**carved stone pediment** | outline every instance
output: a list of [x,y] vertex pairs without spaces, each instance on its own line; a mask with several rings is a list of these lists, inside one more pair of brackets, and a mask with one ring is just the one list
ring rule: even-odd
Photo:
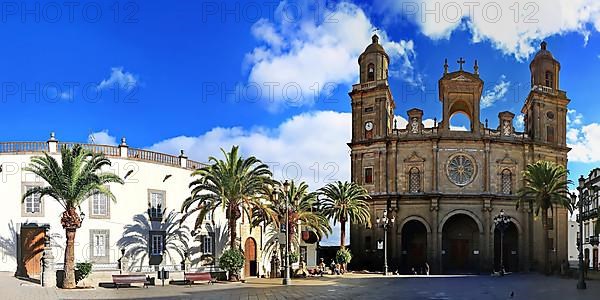
[[460,75],[456,77],[451,79],[451,80],[456,81],[472,81],[472,80],[463,75]]
[[508,153],[506,153],[504,157],[502,159],[498,159],[496,162],[499,164],[504,165],[515,165],[519,163],[514,159],[510,157]]
[[426,160],[425,159],[419,156],[415,150],[410,156],[405,159],[404,160],[405,163],[422,163]]

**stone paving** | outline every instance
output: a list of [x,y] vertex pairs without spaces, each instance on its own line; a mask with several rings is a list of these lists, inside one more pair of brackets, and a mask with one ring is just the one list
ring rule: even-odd
[[303,279],[294,279],[292,286],[281,286],[281,279],[250,279],[245,283],[219,283],[214,285],[174,286],[152,286],[148,288],[133,287],[116,289],[99,287],[92,289],[67,291],[54,288],[42,288],[37,285],[11,277],[9,274],[0,274],[0,299],[25,299],[29,300],[46,299],[254,299],[407,299],[447,300],[460,299],[539,299],[547,300],[556,299],[600,299],[600,281],[588,281],[588,289],[581,291],[576,289],[576,280],[545,276],[534,274],[513,274],[503,277],[479,276],[396,276],[384,277],[380,275],[347,274],[342,277],[329,276]]

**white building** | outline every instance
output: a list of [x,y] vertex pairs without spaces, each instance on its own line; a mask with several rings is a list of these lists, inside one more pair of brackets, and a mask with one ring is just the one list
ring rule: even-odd
[[578,268],[578,251],[577,246],[578,226],[578,222],[569,220],[568,225],[568,261],[571,268]]
[[600,268],[598,242],[600,236],[600,232],[596,232],[595,228],[598,221],[598,214],[600,191],[600,168],[596,168],[591,171],[587,178],[584,179],[584,188],[582,191],[585,200],[583,210],[578,214],[577,219],[581,218],[583,221],[583,235],[584,245],[583,249],[584,259],[590,269],[598,270]]
[[[188,250],[176,242],[169,244],[169,237],[173,230],[178,230],[178,216],[169,216],[180,211],[182,202],[190,196],[191,172],[202,164],[188,159],[183,154],[176,156],[139,149],[130,148],[123,139],[119,146],[95,145],[82,145],[91,151],[104,153],[112,162],[110,170],[125,179],[125,184],[110,184],[109,188],[116,197],[116,202],[110,201],[103,196],[96,196],[84,202],[80,207],[84,220],[76,235],[75,257],[77,262],[88,261],[94,263],[94,271],[118,272],[118,261],[124,248],[129,261],[128,268],[130,272],[154,272],[158,265],[174,271],[181,270],[182,252],[189,252],[193,270],[212,268],[228,241],[224,212],[217,212],[205,220],[205,224],[191,234]],[[33,186],[46,184],[33,174],[24,170],[34,156],[43,155],[44,151],[59,159],[61,147],[75,144],[58,142],[53,135],[47,142],[0,142],[0,191],[3,207],[0,212],[0,270],[35,278],[41,274],[40,262],[45,238],[49,238],[55,259],[56,267],[60,269],[64,258],[65,233],[60,223],[60,216],[64,209],[53,198],[33,196],[21,201],[24,191]],[[259,228],[250,229],[247,220],[241,219],[238,228],[241,246],[246,253],[246,265],[243,273],[249,276],[267,275],[270,271],[271,252],[267,251],[274,240],[268,237],[273,230]],[[316,244],[301,244],[308,249],[308,265],[316,265]],[[192,230],[195,220],[195,215],[185,221],[184,225]]]

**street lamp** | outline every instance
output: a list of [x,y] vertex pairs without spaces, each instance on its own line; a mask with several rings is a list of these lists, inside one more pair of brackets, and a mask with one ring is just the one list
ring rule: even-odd
[[[283,184],[283,190],[285,205],[286,214],[285,217],[285,252],[283,264],[285,269],[285,274],[281,284],[285,285],[289,285],[291,281],[290,275],[289,258],[289,200],[287,194],[290,183],[286,179]],[[273,191],[273,196],[277,202],[278,193],[277,191]]]
[[579,185],[578,185],[577,189],[579,193],[579,201],[577,201],[577,196],[573,193],[571,194],[572,204],[578,203],[579,216],[578,217],[579,224],[578,247],[579,252],[578,256],[579,270],[579,276],[577,285],[577,289],[586,289],[586,284],[584,274],[583,248],[583,221],[582,214],[585,197],[583,194],[583,192],[585,181],[584,177],[581,175],[578,181]]
[[506,215],[503,209],[501,209],[500,214],[495,217],[494,217],[493,221],[495,225],[495,228],[499,230],[500,232],[500,275],[503,276],[505,271],[504,272],[503,257],[503,239],[504,233],[508,228],[510,224],[511,220],[510,221],[511,217]]
[[382,218],[377,217],[376,222],[378,226],[384,229],[384,276],[388,276],[387,252],[387,235],[388,229],[392,227],[395,221],[395,217],[393,215],[391,219],[386,216],[388,215],[387,210],[383,213],[383,214]]

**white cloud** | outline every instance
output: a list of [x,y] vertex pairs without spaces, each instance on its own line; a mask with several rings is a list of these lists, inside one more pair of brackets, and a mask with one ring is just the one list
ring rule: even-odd
[[[239,145],[244,155],[253,155],[270,165],[275,177],[279,179],[287,179],[304,180],[314,189],[319,188],[326,183],[338,180],[350,180],[350,166],[349,149],[346,143],[351,140],[351,117],[349,113],[342,113],[330,111],[320,111],[297,115],[285,121],[275,128],[256,127],[251,129],[237,127],[227,128],[217,127],[199,136],[192,137],[182,136],[171,138],[152,145],[149,149],[162,152],[177,154],[182,148],[190,158],[201,161],[206,161],[209,156],[221,156],[220,148],[230,150],[233,145]],[[327,146],[323,145],[323,141],[327,141]]]
[[517,132],[518,131],[524,131],[524,115],[520,114],[516,116],[514,126]]
[[505,75],[502,75],[498,83],[491,89],[485,91],[481,98],[481,109],[490,107],[497,101],[504,98],[507,93],[510,86],[510,81],[506,81]]
[[594,163],[600,162],[600,141],[600,124],[598,123],[583,124],[583,115],[575,110],[570,108],[567,113],[567,131],[566,135],[567,141],[567,145],[572,148],[568,155],[568,159],[573,162]]
[[69,92],[61,92],[59,96],[60,96],[61,99],[69,100],[72,99],[73,95]]
[[579,113],[574,109],[568,109],[567,114],[567,127],[570,127],[579,126],[583,124],[583,115]]
[[423,34],[433,39],[448,39],[455,30],[465,30],[471,33],[473,42],[490,41],[493,46],[506,54],[512,55],[519,60],[524,60],[538,48],[534,43],[553,35],[576,32],[582,35],[585,45],[593,29],[600,31],[600,2],[596,0],[524,0],[506,1],[480,0],[459,2],[448,0],[383,0],[375,2],[375,6],[382,15],[394,14],[404,19],[408,19],[417,24]]
[[[221,149],[230,150],[233,145],[239,145],[243,155],[253,155],[269,165],[276,179],[290,179],[306,181],[311,190],[315,190],[330,182],[339,180],[344,181],[350,181],[350,164],[349,149],[346,143],[351,140],[351,114],[328,111],[320,111],[297,115],[285,121],[275,128],[256,127],[251,129],[237,127],[227,128],[217,127],[199,136],[178,136],[157,143],[148,148],[152,150],[178,155],[181,148],[192,159],[205,162],[210,155],[222,159]],[[334,229],[333,233],[323,244],[339,245],[339,223]]]
[[115,137],[110,135],[108,129],[107,131],[106,129],[101,131],[92,133],[88,136],[88,142],[90,143],[102,145],[117,145],[117,141]]
[[97,89],[103,89],[119,87],[125,90],[130,90],[134,88],[138,85],[138,81],[137,76],[132,73],[128,72],[124,72],[123,67],[112,67],[111,70],[111,74],[109,78],[103,80],[98,84]]
[[567,145],[572,148],[568,155],[569,161],[575,162],[594,163],[600,162],[600,144],[600,124],[596,123],[593,123],[582,126],[581,128],[570,128],[567,133]]
[[[277,9],[275,21],[259,20],[252,28],[252,33],[261,44],[246,55],[245,64],[249,70],[248,83],[269,89],[269,93],[262,93],[263,98],[268,98],[272,108],[277,108],[283,103],[290,105],[309,105],[318,100],[318,96],[326,97],[331,88],[357,83],[358,73],[357,58],[371,42],[371,37],[375,28],[362,9],[355,5],[347,2],[341,2],[333,7],[322,8],[317,12],[305,13],[311,8],[305,7],[303,19],[291,21],[284,16],[281,7],[289,7],[284,0]],[[409,40],[391,41],[385,32],[379,32],[382,43],[391,58],[390,75],[399,77],[412,85],[422,85],[422,77],[416,74],[413,64],[416,56],[413,42]]]

